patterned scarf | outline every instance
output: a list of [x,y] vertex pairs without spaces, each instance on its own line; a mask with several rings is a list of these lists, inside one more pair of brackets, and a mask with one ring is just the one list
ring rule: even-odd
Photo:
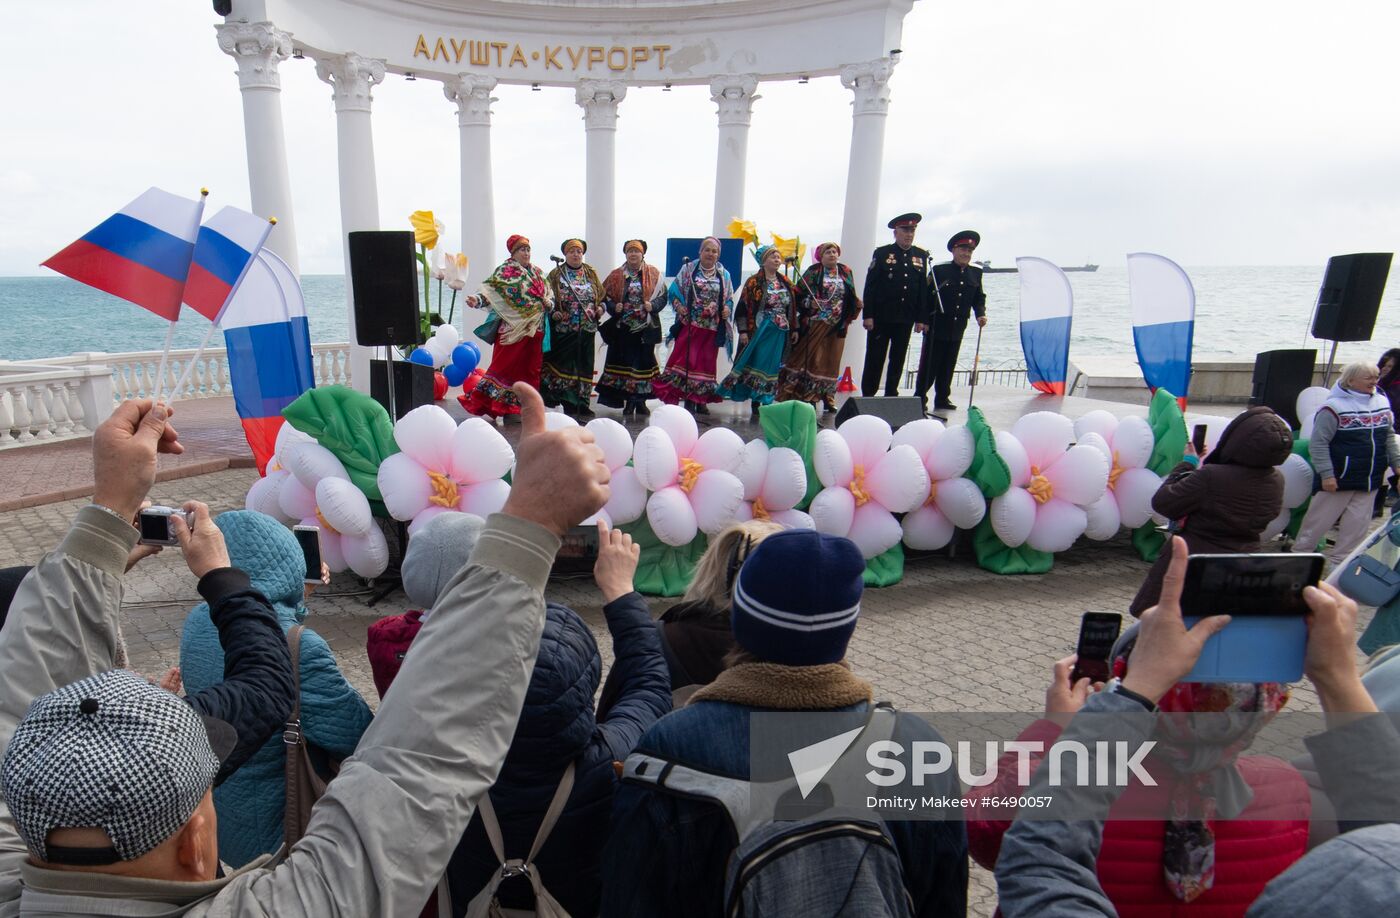
[[[624,303],[627,283],[627,273],[624,266],[612,270],[602,284],[607,300],[621,307]],[[650,303],[660,280],[660,272],[656,267],[643,262],[640,273],[642,303]],[[651,313],[642,318],[631,316],[624,312],[617,318],[627,330],[634,332],[643,330],[652,320]]]
[[[596,272],[590,265],[584,263],[577,269],[570,269],[565,266],[557,266],[548,273],[546,280],[551,289],[556,306],[562,309],[569,309],[577,305],[573,300],[572,291],[565,289],[570,287],[565,275],[567,271],[582,276],[593,292],[593,307],[600,312],[604,302],[604,290]],[[579,326],[586,332],[596,331],[596,319],[587,319],[579,315]],[[569,322],[555,318],[563,324]]]
[[496,342],[505,345],[513,344],[537,334],[545,324],[544,320],[552,306],[551,290],[539,268],[532,265],[526,267],[511,258],[496,268],[480,289],[480,294],[489,309],[500,321]]
[[[825,269],[822,264],[818,263],[809,267],[803,274],[797,286],[799,300],[809,301],[821,298],[824,294],[824,279]],[[854,312],[848,315],[845,305],[847,301],[855,302],[858,298],[855,288],[852,270],[843,263],[838,263],[837,270],[846,291],[842,299],[837,326],[846,325],[855,318]],[[815,311],[815,306],[809,306],[804,308],[807,315]]]
[[[667,294],[676,318],[667,336],[667,341],[677,337],[681,324],[689,324],[689,310],[695,302],[695,289],[694,274],[701,266],[697,260],[684,265],[668,287]],[[732,281],[729,273],[722,263],[717,262],[715,268],[721,284],[720,299],[719,303],[722,309],[733,302],[733,290]],[[716,336],[716,346],[731,350],[733,342],[728,340],[726,322],[720,321]]]

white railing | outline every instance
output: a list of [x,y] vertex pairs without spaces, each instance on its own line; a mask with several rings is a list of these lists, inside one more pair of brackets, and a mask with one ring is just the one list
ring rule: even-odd
[[[178,400],[232,395],[225,349],[206,349],[195,361],[196,349],[171,350],[162,379],[158,379],[161,351],[116,353],[86,352],[35,361],[0,361],[0,449],[86,436],[109,415],[115,404],[130,398],[152,396],[158,388]],[[318,386],[350,383],[349,345],[340,342],[312,345],[313,373]],[[193,367],[178,392],[172,391],[193,361]]]

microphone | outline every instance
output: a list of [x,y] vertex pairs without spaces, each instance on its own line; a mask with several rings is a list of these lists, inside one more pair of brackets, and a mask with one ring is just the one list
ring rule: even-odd
[[689,257],[683,257],[682,265],[684,265],[689,263],[693,260]]
[[565,259],[559,256],[555,255],[549,255],[550,260],[557,264],[563,264],[565,261]]

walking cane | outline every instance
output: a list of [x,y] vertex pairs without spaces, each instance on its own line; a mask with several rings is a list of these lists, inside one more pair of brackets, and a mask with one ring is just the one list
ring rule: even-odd
[[979,323],[977,342],[974,357],[974,361],[971,373],[970,381],[969,404],[969,409],[973,404],[973,399],[977,382],[978,365],[980,357],[980,346],[983,328]]

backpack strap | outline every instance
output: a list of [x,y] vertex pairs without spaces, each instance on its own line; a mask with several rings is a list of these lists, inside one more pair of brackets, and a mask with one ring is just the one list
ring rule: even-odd
[[299,649],[303,626],[298,624],[288,630],[286,637],[290,654],[294,688],[292,709],[284,728],[284,839],[297,839],[300,835],[301,829],[299,813],[301,812],[299,762],[297,757],[303,742],[300,718],[300,700]]
[[514,868],[517,873],[527,872],[552,831],[570,796],[573,787],[575,774],[575,763],[571,762],[566,769],[544,816],[528,855],[523,861],[507,861],[500,826],[488,793],[481,798],[478,807],[489,842],[497,859],[504,868]]

